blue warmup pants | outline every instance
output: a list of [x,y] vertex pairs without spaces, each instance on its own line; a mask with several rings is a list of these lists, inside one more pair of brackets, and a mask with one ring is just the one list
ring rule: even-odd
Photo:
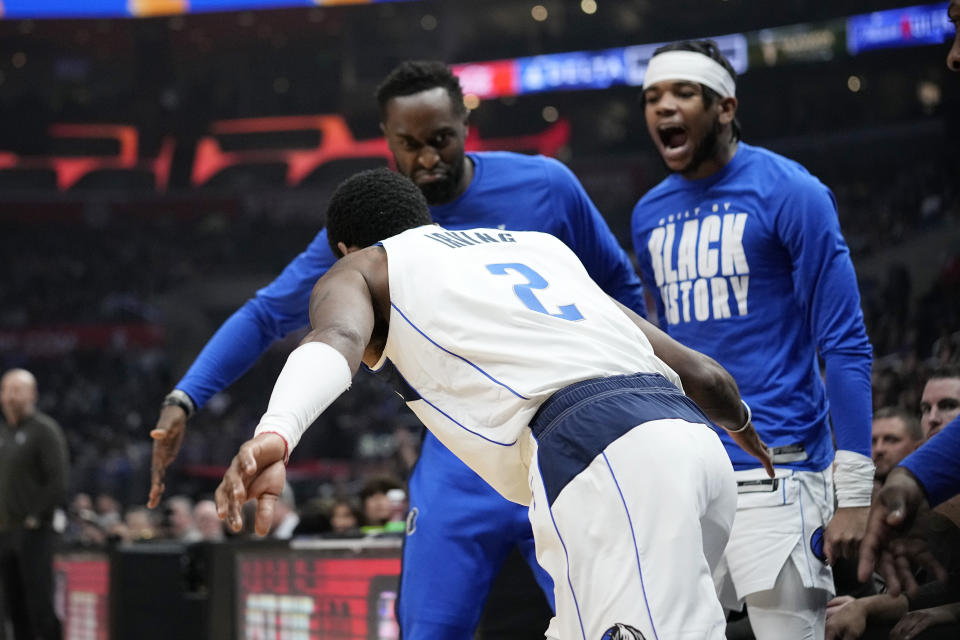
[[471,640],[478,624],[492,583],[515,545],[522,552],[553,608],[553,585],[549,576],[537,563],[527,507],[506,500],[454,455],[434,436],[428,432],[423,443],[421,455],[409,481],[410,512],[403,550],[403,561],[397,612],[402,640]]

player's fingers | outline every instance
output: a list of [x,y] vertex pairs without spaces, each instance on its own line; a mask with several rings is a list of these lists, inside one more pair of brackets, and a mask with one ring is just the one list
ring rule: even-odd
[[246,489],[237,470],[237,459],[235,456],[215,494],[219,516],[226,519],[228,525],[235,531],[239,531],[242,527],[242,521],[241,508],[246,499]]
[[901,590],[909,594],[915,593],[919,586],[914,575],[911,564],[907,558],[898,558],[895,564],[901,584]]
[[278,497],[276,494],[264,493],[257,500],[257,504],[255,520],[255,530],[258,535],[262,536],[266,536],[269,532],[272,525],[274,510]]
[[869,512],[865,531],[859,549],[858,578],[861,583],[866,583],[874,569],[882,548],[883,542],[888,534],[888,526],[885,521],[886,517],[886,510],[883,504],[877,503],[872,506]]
[[827,608],[836,607],[840,607],[849,603],[855,599],[851,596],[847,595],[842,595],[832,598],[827,604]]
[[231,529],[235,532],[240,532],[243,526],[242,508],[244,492],[242,488],[238,489],[235,488],[230,490],[230,496],[227,502],[226,522]]
[[216,489],[214,495],[214,499],[216,506],[218,516],[221,520],[225,520],[228,514],[229,504],[229,492],[223,479]]
[[159,503],[165,489],[164,481],[165,477],[166,465],[162,464],[155,442],[151,465],[151,485],[148,503],[149,508],[155,508]]
[[825,557],[827,565],[833,565],[835,558],[836,552],[834,544],[831,538],[825,535],[823,545],[823,553]]
[[892,487],[881,496],[881,501],[886,511],[885,523],[889,526],[895,528],[899,527],[905,522],[906,516],[906,501],[903,492],[896,488]]
[[158,506],[165,490],[165,485],[161,479],[155,478],[152,482],[147,504],[148,508],[152,509]]
[[879,556],[876,566],[877,570],[885,580],[887,591],[892,597],[897,597],[901,592],[901,583],[896,569],[894,565],[893,555],[888,552],[882,551]]
[[868,539],[866,537],[860,547],[857,575],[859,582],[864,583],[868,581],[874,569],[876,563],[877,547],[876,538]]
[[775,470],[773,465],[772,450],[767,447],[761,442],[763,454],[761,460],[768,477],[773,478],[775,477]]

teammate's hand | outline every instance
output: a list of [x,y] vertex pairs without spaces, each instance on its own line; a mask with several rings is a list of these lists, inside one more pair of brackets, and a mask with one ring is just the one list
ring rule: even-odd
[[154,508],[160,503],[165,487],[164,480],[167,467],[172,463],[180,449],[184,437],[187,417],[185,412],[181,407],[174,405],[162,406],[156,427],[149,433],[153,441],[151,473],[151,485],[147,507]]
[[911,473],[902,467],[894,467],[872,505],[865,535],[861,546],[857,577],[863,582],[867,580],[874,568],[884,577],[890,594],[896,596],[904,590],[911,591],[917,587],[913,572],[919,566],[926,567],[937,579],[946,579],[946,572],[941,564],[934,558],[927,545],[925,534],[929,509],[922,489]]
[[854,640],[860,638],[866,630],[867,620],[867,613],[862,601],[853,600],[835,611],[826,622],[825,640]]
[[931,627],[955,623],[960,619],[960,604],[953,604],[909,612],[894,626],[889,635],[890,640],[909,640],[915,638],[925,630]]
[[226,520],[231,529],[236,532],[240,531],[243,525],[241,510],[243,504],[250,499],[256,499],[257,505],[255,520],[255,532],[264,537],[269,531],[272,523],[274,507],[284,487],[285,475],[284,457],[286,453],[286,443],[279,435],[272,433],[263,433],[244,443],[232,461],[215,493],[218,516]]
[[826,615],[826,619],[828,620],[842,608],[847,605],[855,601],[855,597],[847,595],[841,595],[834,598],[827,602]]
[[759,460],[771,479],[775,476],[772,458],[772,451],[762,442],[751,421],[749,426],[742,431],[736,433],[728,431],[728,435],[746,452]]
[[823,542],[823,550],[828,565],[833,565],[835,561],[841,557],[848,558],[856,558],[860,543],[864,536],[870,507],[848,507],[846,508],[838,508],[824,531]]

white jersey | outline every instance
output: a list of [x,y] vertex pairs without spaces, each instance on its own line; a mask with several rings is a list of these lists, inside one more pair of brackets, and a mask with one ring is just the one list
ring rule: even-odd
[[655,353],[643,333],[589,276],[575,254],[557,238],[540,232],[510,232],[494,229],[451,231],[432,225],[410,230],[382,242],[387,253],[391,307],[389,333],[377,371],[391,362],[419,398],[407,403],[439,440],[509,500],[529,505],[531,495],[527,477],[532,450],[528,425],[542,402],[563,387],[587,379],[640,372],[660,373],[679,387],[679,378]]

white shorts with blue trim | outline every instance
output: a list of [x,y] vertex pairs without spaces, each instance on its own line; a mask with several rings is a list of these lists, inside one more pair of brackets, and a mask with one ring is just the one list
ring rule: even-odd
[[[541,468],[535,463],[530,474],[534,498],[530,511],[539,562],[553,576],[557,613],[547,633],[548,638],[596,640],[611,638],[718,640],[724,638],[725,616],[714,588],[711,572],[721,556],[732,525],[736,499],[732,467],[717,434],[703,424],[674,418],[647,421],[624,432],[562,487],[551,504]],[[540,447],[559,445],[540,441]],[[546,456],[533,457],[542,465]]]
[[823,589],[832,595],[834,591],[832,571],[814,552],[816,545],[810,544],[818,529],[826,526],[833,514],[833,485],[830,467],[820,472],[799,471],[783,468],[776,468],[777,486],[773,491],[752,490],[744,491],[745,487],[762,487],[757,481],[764,481],[768,478],[762,469],[738,471],[734,474],[740,486],[736,516],[727,549],[714,577],[724,608],[739,610],[745,597],[751,594],[772,589],[784,565],[789,561],[794,564],[805,587]]

